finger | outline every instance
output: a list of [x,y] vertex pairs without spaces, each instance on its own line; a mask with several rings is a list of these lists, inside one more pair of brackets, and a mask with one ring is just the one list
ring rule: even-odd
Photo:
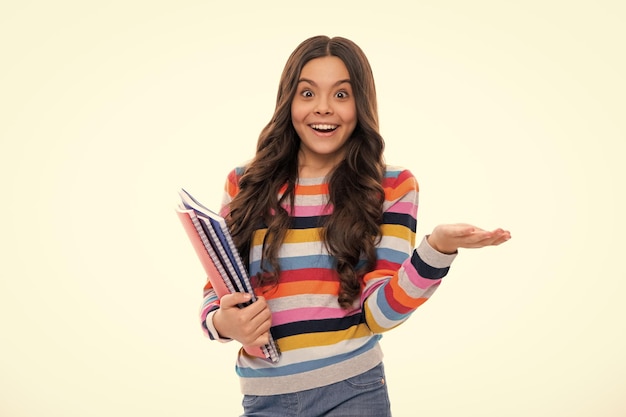
[[498,236],[494,236],[484,239],[477,241],[469,246],[467,247],[478,248],[479,248],[487,246],[496,246],[501,244],[509,240],[509,236],[507,235],[502,235]]
[[488,242],[488,244],[493,245],[498,245],[503,243],[507,241],[511,238],[510,232],[506,231],[502,229],[497,229],[497,230],[493,232],[493,238],[491,242]]
[[271,327],[271,319],[263,317],[259,315],[251,319],[245,318],[242,317],[238,325],[238,330],[241,337],[242,343],[247,344],[253,343],[255,341],[265,333],[269,331]]
[[264,332],[256,337],[252,342],[246,344],[246,345],[254,347],[259,347],[265,345],[269,343],[269,332]]
[[496,240],[496,241],[492,244],[496,246],[506,242],[506,241],[510,240],[510,235],[505,235]]
[[271,312],[267,306],[265,308],[259,311],[253,316],[249,320],[252,327],[266,331],[271,327]]
[[498,240],[502,238],[510,238],[510,233],[500,228],[490,231],[486,231],[479,229],[474,234],[478,242],[479,241],[484,240],[486,241],[490,239],[494,241]]
[[472,245],[481,244],[481,242],[485,242],[495,238],[494,237],[493,233],[488,231],[480,230],[481,231],[476,231],[465,237],[460,238],[461,240],[461,245]]
[[271,326],[271,317],[260,317],[263,315],[259,315],[250,321],[246,323],[245,328],[245,332],[247,336],[248,343],[251,343],[267,335],[270,330]]
[[234,307],[240,304],[244,304],[251,299],[251,295],[246,293],[241,293],[235,292],[237,293],[228,294],[224,295],[220,300],[220,307],[225,309]]
[[260,326],[259,325],[254,333],[255,334],[257,338],[258,337],[264,334],[269,332],[271,327],[271,321],[268,320],[268,321],[263,322]]
[[477,248],[485,246],[495,239],[490,232],[479,232],[465,237],[457,238],[457,246],[461,248]]
[[244,308],[244,310],[246,310],[248,317],[251,318],[257,315],[263,311],[264,310],[268,309],[268,306],[266,300],[262,297],[258,297],[254,302]]

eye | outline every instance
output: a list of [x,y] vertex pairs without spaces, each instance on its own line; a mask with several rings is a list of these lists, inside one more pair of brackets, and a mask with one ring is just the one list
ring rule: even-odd
[[313,97],[313,92],[311,90],[305,89],[300,92],[300,94],[302,97],[309,98]]
[[335,95],[336,98],[341,99],[347,99],[349,96],[347,92],[342,90],[343,91],[338,91]]

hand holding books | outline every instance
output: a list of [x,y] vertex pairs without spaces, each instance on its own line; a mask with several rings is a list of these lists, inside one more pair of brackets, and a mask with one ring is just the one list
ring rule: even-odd
[[[176,210],[179,218],[208,276],[210,282],[220,300],[225,294],[244,293],[249,294],[249,302],[242,298],[236,305],[243,307],[255,302],[257,298],[254,293],[247,270],[235,246],[225,221],[221,216],[202,205],[184,190],[180,190],[181,203]],[[250,346],[244,346],[245,351],[252,355],[268,359],[274,362],[278,361],[280,354],[277,346],[270,333],[268,343],[260,347]]]
[[267,303],[263,297],[258,297],[256,301],[244,308],[238,306],[250,301],[250,295],[245,293],[234,293],[223,296],[220,301],[220,307],[213,317],[213,325],[220,335],[219,336],[237,340],[245,346],[262,346],[268,344],[270,339],[271,313]]

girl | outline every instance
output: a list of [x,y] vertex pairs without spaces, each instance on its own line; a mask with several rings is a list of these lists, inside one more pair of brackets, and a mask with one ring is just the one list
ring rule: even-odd
[[490,232],[465,224],[439,225],[415,247],[418,184],[410,171],[385,164],[383,156],[384,142],[379,132],[375,86],[371,68],[361,49],[347,38],[318,36],[303,41],[289,57],[280,80],[274,116],[260,134],[254,159],[228,174],[221,214],[226,218],[235,242],[249,267],[258,301],[242,309],[237,306],[250,298],[248,294],[235,293],[218,300],[210,284],[206,284],[201,318],[208,337],[222,341],[236,340],[244,345],[260,346],[268,342],[270,331],[283,354],[276,364],[239,351],[236,370],[240,378],[245,416],[390,416],[390,408],[379,342],[382,333],[404,322],[437,288],[460,248],[475,248],[501,244],[510,238],[509,232],[499,229]]

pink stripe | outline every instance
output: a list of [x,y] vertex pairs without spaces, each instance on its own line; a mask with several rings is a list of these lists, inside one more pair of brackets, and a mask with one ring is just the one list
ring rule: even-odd
[[[294,209],[295,213],[293,214],[297,217],[308,217],[324,215],[329,215],[332,211],[332,207],[325,205],[317,205],[313,206],[296,206]],[[290,208],[284,207],[288,210]]]
[[405,214],[410,214],[412,215],[416,210],[415,205],[411,202],[398,202],[390,207],[387,211],[387,212],[391,212]]
[[338,318],[345,317],[346,313],[347,312],[339,308],[311,307],[313,308],[301,308],[272,313],[272,325],[279,325],[291,322],[310,320],[317,319]]
[[441,279],[431,279],[425,278],[420,276],[414,268],[403,268],[411,283],[417,287],[421,289],[425,290],[441,282]]

